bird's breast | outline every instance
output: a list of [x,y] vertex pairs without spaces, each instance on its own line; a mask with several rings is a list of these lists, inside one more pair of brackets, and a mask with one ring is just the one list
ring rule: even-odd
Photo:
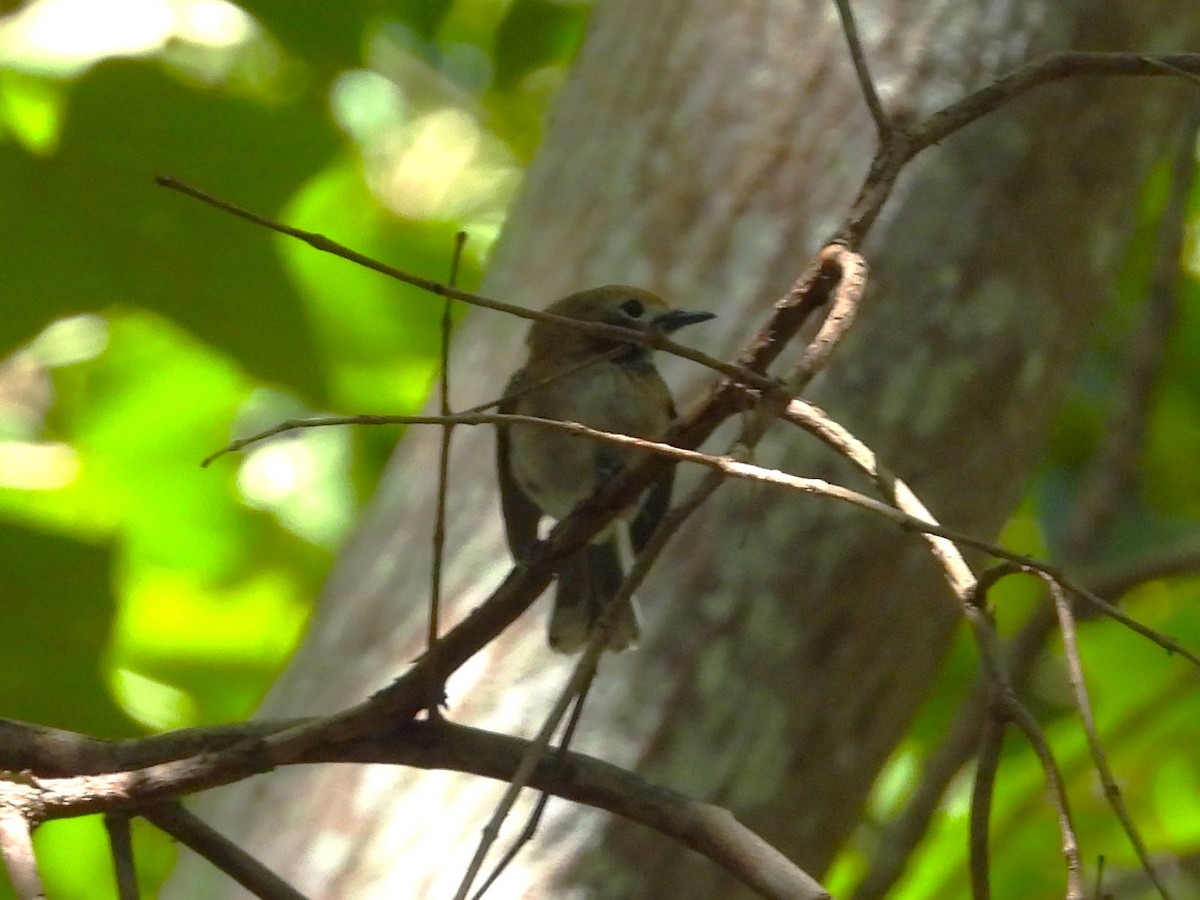
[[[654,439],[662,435],[670,421],[671,399],[660,377],[652,366],[634,367],[609,362],[557,380],[518,398],[514,407],[519,414],[576,422],[598,430]],[[630,465],[643,451],[534,426],[512,426],[510,435],[512,474],[525,493],[549,515],[559,520],[595,491],[600,483],[621,468]]]

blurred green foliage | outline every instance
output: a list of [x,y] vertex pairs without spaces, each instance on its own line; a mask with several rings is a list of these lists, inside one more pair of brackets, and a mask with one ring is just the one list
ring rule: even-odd
[[[289,417],[337,412],[404,413],[422,405],[435,369],[441,301],[155,186],[154,176],[168,173],[231,202],[332,238],[402,269],[445,278],[457,230],[471,234],[460,283],[471,288],[539,134],[543,111],[580,38],[588,4],[529,2],[318,2],[304,5],[262,0],[228,8],[227,37],[171,33],[146,38],[143,21],[123,20],[114,0],[100,21],[86,0],[74,14],[96,25],[94,36],[62,24],[48,43],[12,43],[12,24],[39,11],[29,3],[0,24],[0,138],[0,244],[4,249],[0,367],[0,592],[7,639],[0,660],[0,715],[112,737],[244,718],[297,644],[331,559],[378,477],[397,430],[304,432],[200,469],[199,461],[231,440]],[[91,818],[50,824],[35,835],[51,897],[112,897],[114,893],[104,828]],[[137,826],[139,872],[150,894],[169,868],[174,851],[162,834]],[[179,21],[202,4],[163,0]],[[492,61],[502,31],[503,78]]]
[[[300,432],[201,470],[198,461],[230,440],[287,418],[324,412],[410,413],[423,403],[434,371],[440,301],[154,186],[160,172],[427,277],[444,278],[456,230],[471,232],[464,286],[472,287],[585,26],[590,4],[565,0],[442,0],[426,2],[249,0],[240,6],[258,22],[236,41],[207,45],[175,34],[141,50],[67,65],[42,48],[0,55],[0,285],[0,590],[6,637],[0,661],[0,715],[109,736],[237,719],[249,714],[299,639],[330,560],[376,480],[396,434],[382,429]],[[1129,633],[1102,622],[1083,626],[1083,652],[1114,769],[1150,844],[1162,852],[1194,853],[1200,843],[1200,778],[1194,756],[1200,697],[1180,664]],[[1169,184],[1160,176],[1147,187],[1141,232],[1095,348],[1058,423],[1043,470],[1004,536],[1014,549],[1051,556],[1084,470],[1106,432],[1128,338],[1140,319],[1156,218]],[[1155,403],[1136,492],[1106,537],[1105,555],[1130,556],[1195,529],[1200,445],[1197,284],[1190,279]],[[1057,835],[1036,761],[1018,739],[1007,741],[993,819],[997,896],[1046,896],[1061,890]],[[847,894],[871,858],[874,830],[900,808],[976,674],[976,653],[965,635],[947,661],[947,673],[879,782],[866,822],[831,874],[832,889]],[[1115,871],[1133,868],[1131,852],[1097,790],[1081,733],[1065,697],[1048,688],[1036,701],[1062,758],[1086,847],[1101,847]],[[51,823],[35,836],[52,898],[113,896],[104,829],[94,818]],[[965,896],[965,832],[969,778],[957,783],[895,897]],[[1195,580],[1148,583],[1126,602],[1143,621],[1200,646]],[[1034,581],[1009,578],[992,595],[1003,634],[1010,635],[1043,599]],[[149,894],[166,875],[174,850],[160,834],[135,822],[139,873]],[[1052,654],[1037,685],[1062,684],[1062,660]]]

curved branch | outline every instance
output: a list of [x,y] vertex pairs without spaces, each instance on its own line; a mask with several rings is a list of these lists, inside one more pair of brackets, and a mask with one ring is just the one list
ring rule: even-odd
[[[540,790],[619,815],[673,838],[709,858],[764,897],[791,900],[826,900],[829,896],[819,883],[738,821],[728,811],[653,784],[624,769],[579,753],[569,752],[542,759],[532,770],[528,784]],[[115,774],[43,779],[20,790],[35,797],[40,821],[117,809],[155,816],[156,803],[272,770],[284,760],[272,757],[263,741],[253,741],[226,752]],[[304,754],[288,762],[299,764],[346,762],[389,764],[457,771],[510,782],[530,745],[524,740],[442,721],[412,721],[384,732],[377,731],[358,740],[309,746]]]

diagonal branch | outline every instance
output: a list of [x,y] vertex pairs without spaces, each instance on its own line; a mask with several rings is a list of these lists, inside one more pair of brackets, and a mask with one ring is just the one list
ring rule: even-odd
[[18,900],[46,900],[32,843],[31,828],[25,813],[11,803],[7,795],[0,798],[0,856],[8,872],[10,881]]
[[1051,579],[1043,575],[1043,580],[1050,591],[1058,618],[1075,706],[1080,715],[1094,765],[1102,783],[1106,798],[1131,843],[1148,878],[1165,900],[1171,896],[1152,863],[1144,841],[1127,809],[1108,762],[1106,754],[1100,741],[1086,686],[1076,634],[1076,625],[1071,603],[1062,587]]
[[854,69],[864,100],[875,124],[881,141],[886,140],[892,131],[892,122],[884,110],[870,72],[860,39],[850,0],[834,0],[847,44]]
[[113,862],[119,900],[137,900],[139,893],[134,858],[129,814],[124,811],[110,811],[104,815],[104,824],[109,837],[109,841]]
[[261,900],[307,900],[304,896],[227,838],[192,814],[176,801],[171,801],[138,808],[137,813],[163,831],[207,860]]

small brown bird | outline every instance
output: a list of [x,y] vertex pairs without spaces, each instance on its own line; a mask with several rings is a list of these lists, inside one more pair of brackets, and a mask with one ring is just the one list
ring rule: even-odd
[[[533,322],[527,337],[528,361],[511,379],[499,411],[579,423],[596,429],[650,439],[659,439],[676,414],[670,393],[652,361],[650,348],[543,322]],[[623,468],[635,462],[642,451],[538,427],[517,425],[498,427],[497,462],[503,512],[510,549],[515,559],[524,560],[538,539],[538,526],[544,515],[559,521]],[[672,468],[651,487],[629,521],[619,520],[561,563],[548,637],[552,649],[567,653],[581,650],[620,583],[629,560],[622,558],[622,547],[639,553],[669,505],[674,473]],[[546,311],[574,319],[666,333],[713,318],[713,313],[670,309],[657,295],[636,288],[614,285],[577,292],[549,306]],[[607,649],[622,650],[637,641],[640,626],[631,602],[619,611],[608,637]],[[621,529],[628,528],[628,537],[622,540]]]

